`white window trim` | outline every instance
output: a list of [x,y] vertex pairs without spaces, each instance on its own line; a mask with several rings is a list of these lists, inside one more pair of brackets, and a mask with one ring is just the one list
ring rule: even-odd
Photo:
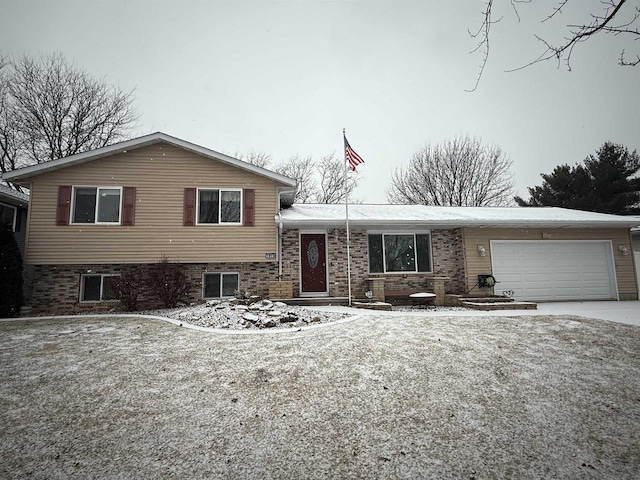
[[[122,220],[123,198],[123,187],[115,186],[78,185],[72,185],[72,194],[69,224],[72,225],[120,225]],[[94,216],[94,222],[90,223],[74,223],[76,200],[76,191],[80,188],[96,188],[96,206]],[[118,221],[116,222],[98,222],[99,202],[99,191],[102,189],[115,189],[119,190],[120,196],[120,201]]]
[[[197,226],[210,226],[214,227],[221,226],[243,226],[243,189],[239,188],[202,187],[197,189],[196,196],[196,209],[195,216]],[[219,190],[218,201],[218,223],[201,223],[199,219],[200,205],[200,191],[210,191],[213,190]],[[221,216],[222,212],[221,204],[222,200],[222,191],[240,192],[240,222],[222,222]]]
[[5,208],[9,208],[13,210],[13,218],[11,226],[11,231],[14,232],[16,231],[16,226],[17,220],[18,210],[16,206],[0,202],[0,205]]
[[[395,275],[418,274],[428,274],[433,273],[432,237],[430,230],[418,231],[395,231],[374,230],[370,231],[367,231],[367,250],[368,272],[369,274],[378,275]],[[384,235],[413,235],[414,239],[414,249],[416,253],[414,260],[416,270],[410,271],[386,272],[386,253],[384,245]],[[383,272],[371,272],[369,248],[369,235],[382,235],[382,250]],[[416,235],[429,235],[429,261],[430,271],[420,271],[416,269],[418,268]]]
[[[237,275],[238,279],[238,286],[237,288],[240,292],[240,277],[239,272],[231,271],[226,271],[224,272],[203,272],[202,277],[202,296],[203,300],[211,299],[215,299],[232,298],[232,296],[222,296],[223,284],[223,275]],[[220,296],[214,297],[205,297],[205,279],[207,275],[220,275]]]
[[[115,299],[105,300],[102,299],[104,291],[104,277],[120,277],[120,274],[109,274],[89,273],[81,274],[80,288],[79,295],[80,303],[106,303],[119,302],[119,299]],[[101,277],[100,290],[100,300],[83,300],[84,295],[85,283],[85,277]]]

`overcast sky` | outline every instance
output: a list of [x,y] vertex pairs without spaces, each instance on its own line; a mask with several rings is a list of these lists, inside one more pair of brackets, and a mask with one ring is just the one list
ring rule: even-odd
[[342,128],[346,128],[350,144],[367,162],[358,169],[361,180],[356,196],[368,203],[386,203],[386,191],[392,171],[405,163],[426,142],[437,143],[465,133],[501,147],[512,159],[517,194],[528,197],[526,187],[541,183],[540,173],[551,172],[556,165],[579,162],[608,140],[640,150],[640,68],[619,68],[616,61],[623,48],[632,56],[640,53],[640,42],[612,36],[592,39],[574,49],[571,72],[551,61],[509,74],[504,71],[524,65],[542,52],[534,33],[557,42],[568,32],[564,25],[588,20],[589,8],[601,9],[599,0],[578,0],[552,21],[540,24],[556,1],[519,4],[520,23],[508,0],[496,0],[495,18],[504,17],[492,30],[490,58],[477,90],[471,94],[482,55],[469,53],[476,45],[467,32],[481,26],[483,1],[254,1],[57,1],[0,0],[0,52],[5,55],[38,55],[59,51],[86,72],[127,89],[135,88],[136,106],[141,114],[139,134],[159,131],[229,154],[251,150],[270,153],[276,161],[297,154],[319,156],[332,152],[342,155]]

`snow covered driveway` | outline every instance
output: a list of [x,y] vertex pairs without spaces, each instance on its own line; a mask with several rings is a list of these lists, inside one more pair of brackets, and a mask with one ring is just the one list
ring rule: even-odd
[[425,317],[378,314],[328,327],[284,334],[224,335],[206,333],[151,319],[111,318],[0,321],[0,477],[67,478],[485,478],[633,478],[640,469],[640,327],[562,316]]

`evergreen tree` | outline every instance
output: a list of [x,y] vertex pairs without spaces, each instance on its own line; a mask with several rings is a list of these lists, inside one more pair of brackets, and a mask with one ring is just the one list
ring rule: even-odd
[[23,304],[23,295],[22,288],[23,284],[22,269],[22,258],[17,244],[13,234],[6,224],[0,222],[0,318],[15,317],[19,314],[20,308]]
[[584,161],[584,165],[579,164],[575,166],[563,165],[556,167],[551,174],[542,174],[543,181],[542,185],[528,188],[531,197],[528,201],[516,196],[515,201],[521,206],[552,206],[614,214],[632,214],[640,211],[640,179],[637,175],[640,170],[640,157],[635,150],[631,153],[622,145],[607,142],[593,155],[589,155]]

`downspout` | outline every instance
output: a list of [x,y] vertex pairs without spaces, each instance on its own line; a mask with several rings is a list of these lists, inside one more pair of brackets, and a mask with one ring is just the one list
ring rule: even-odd
[[[282,282],[282,243],[283,223],[279,221],[278,228],[278,280]],[[279,218],[280,217],[280,213],[278,213]]]

